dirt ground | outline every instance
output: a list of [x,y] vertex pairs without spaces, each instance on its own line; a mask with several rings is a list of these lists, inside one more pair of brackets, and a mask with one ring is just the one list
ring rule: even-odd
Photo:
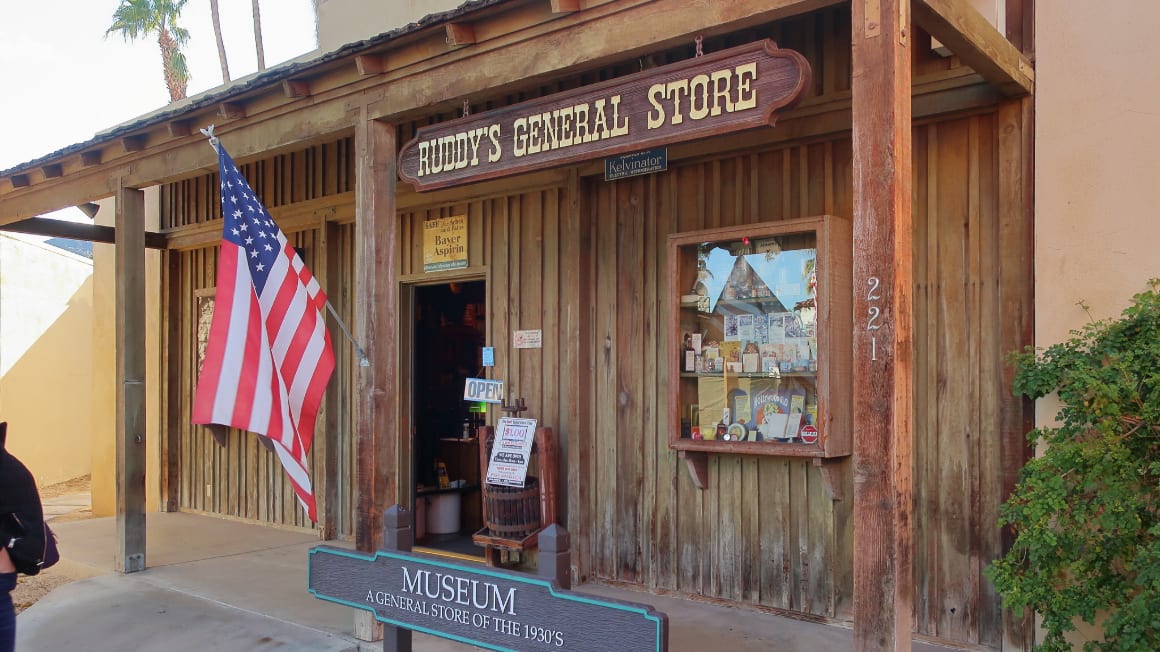
[[[58,587],[84,577],[70,575],[69,565],[61,563],[32,577],[19,575],[17,587],[11,594],[18,614]],[[69,494],[90,492],[90,476],[83,476],[68,481],[39,488],[42,500]],[[90,510],[80,510],[71,513],[58,516],[53,519],[52,523],[89,518],[93,517]]]

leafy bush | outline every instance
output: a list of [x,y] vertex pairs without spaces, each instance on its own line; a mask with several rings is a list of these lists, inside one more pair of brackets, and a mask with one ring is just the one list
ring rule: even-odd
[[1057,392],[1063,406],[1057,417],[1058,427],[1036,429],[1027,435],[1032,444],[1047,444],[1044,455],[1028,462],[1017,487],[1000,512],[1000,524],[1012,526],[1016,539],[1012,549],[986,571],[1009,607],[1021,612],[1026,607],[1040,613],[1046,637],[1038,649],[1050,652],[1071,650],[1064,637],[1078,618],[1091,624],[1103,617],[1103,640],[1085,643],[1085,651],[1160,651],[1160,293],[1160,280],[1153,279],[1118,319],[1091,323],[1066,341],[1038,352],[1031,349],[1012,357],[1017,367],[1015,391],[1035,399]]

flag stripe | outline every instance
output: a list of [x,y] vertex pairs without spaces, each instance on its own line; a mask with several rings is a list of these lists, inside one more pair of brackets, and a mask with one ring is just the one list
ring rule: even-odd
[[321,312],[326,303],[325,293],[269,215],[225,151],[219,145],[219,164],[222,186],[223,237],[219,259],[217,296],[206,354],[194,399],[193,423],[215,423],[243,429],[269,438],[296,494],[311,520],[316,520],[316,508],[307,464],[317,416],[335,362],[332,346]]

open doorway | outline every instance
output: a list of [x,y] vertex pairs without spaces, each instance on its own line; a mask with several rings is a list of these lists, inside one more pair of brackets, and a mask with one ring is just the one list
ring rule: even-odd
[[486,330],[485,317],[486,281],[476,280],[415,287],[412,361],[413,440],[412,445],[413,475],[415,482],[415,532],[417,545],[452,555],[483,556],[483,549],[473,545],[471,535],[482,527],[482,501],[480,489],[479,443],[474,432],[484,422],[483,405],[463,401],[465,378],[482,376],[481,356]]

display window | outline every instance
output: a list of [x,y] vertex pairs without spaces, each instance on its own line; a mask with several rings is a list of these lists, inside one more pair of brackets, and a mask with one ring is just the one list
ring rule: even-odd
[[849,223],[837,217],[823,217],[671,235],[670,260],[674,281],[671,322],[676,340],[673,355],[673,400],[679,429],[669,435],[672,447],[687,450],[750,452],[759,454],[832,456],[848,454],[849,434],[839,413],[849,410],[848,381],[836,376],[849,367],[850,311]]

